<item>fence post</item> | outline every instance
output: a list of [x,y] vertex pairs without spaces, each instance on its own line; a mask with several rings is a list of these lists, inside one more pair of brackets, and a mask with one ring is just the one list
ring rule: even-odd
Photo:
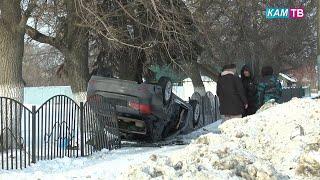
[[214,99],[215,106],[214,104],[215,110],[215,121],[219,120],[217,118],[217,105],[218,105],[217,101],[217,97],[215,94]]
[[84,145],[83,132],[84,134],[83,130],[83,126],[84,122],[83,124],[84,118],[84,106],[83,102],[80,102],[80,139],[81,149],[80,147],[81,152],[80,154],[82,158],[84,155]]
[[206,124],[205,110],[204,102],[205,98],[205,96],[201,96],[201,102],[202,100],[201,104],[202,103],[201,107],[202,105],[202,110],[203,122],[203,126],[202,126],[203,128]]
[[32,144],[32,152],[31,150],[32,156],[32,161],[30,162],[35,163],[36,163],[36,106],[32,106],[32,126],[31,130],[32,136],[31,134]]

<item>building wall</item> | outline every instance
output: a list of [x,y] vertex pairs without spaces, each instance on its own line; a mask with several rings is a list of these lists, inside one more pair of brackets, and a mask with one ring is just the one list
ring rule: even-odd
[[[186,101],[191,97],[194,92],[194,90],[191,79],[190,78],[186,78],[188,79],[183,80],[183,85],[181,86],[174,86],[173,88],[173,92],[181,98]],[[216,82],[213,81],[213,80],[206,76],[202,76],[202,80],[204,83],[205,89],[206,91],[210,91],[212,94],[216,95]]]

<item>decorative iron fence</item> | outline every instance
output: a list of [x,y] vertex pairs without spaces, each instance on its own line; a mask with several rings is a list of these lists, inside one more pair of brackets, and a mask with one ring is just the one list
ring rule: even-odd
[[37,161],[57,158],[86,156],[104,148],[111,149],[120,148],[121,142],[117,126],[117,119],[115,109],[113,106],[102,100],[103,98],[98,95],[88,100],[85,104],[80,103],[80,106],[67,96],[60,95],[52,97],[37,109],[33,105],[31,111],[19,102],[9,98],[4,97],[0,97],[0,125],[1,129],[0,140],[0,147],[1,169],[22,169]]
[[305,95],[305,89],[301,87],[287,87],[282,89],[282,93],[280,101],[282,103],[290,101],[291,99],[295,97],[300,98],[304,97]]
[[192,95],[191,99],[193,100],[197,100],[199,102],[200,106],[200,113],[201,113],[199,122],[196,128],[200,128],[204,126],[212,123],[220,119],[219,102],[218,97],[210,92],[207,92],[205,96],[201,96],[198,92],[196,92]]
[[203,115],[204,119],[203,117],[204,123],[202,124],[206,125],[210,124],[220,119],[221,118],[219,108],[219,101],[217,96],[212,94],[211,92],[207,92],[205,96],[202,97]]

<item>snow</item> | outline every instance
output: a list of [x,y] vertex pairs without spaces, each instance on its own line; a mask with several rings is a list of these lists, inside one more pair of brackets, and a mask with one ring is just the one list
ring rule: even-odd
[[162,154],[166,155],[184,147],[180,146],[170,146],[172,147],[154,148],[122,148],[122,149],[113,151],[103,150],[89,157],[73,158],[68,158],[56,159],[48,161],[40,161],[28,168],[21,170],[9,170],[11,171],[0,170],[0,179],[61,179],[75,179],[73,178],[83,179],[87,178],[96,179],[102,178],[103,179],[114,179],[120,174],[122,170],[126,169],[130,164],[137,163],[147,159],[152,153]]
[[279,104],[271,102],[263,107],[257,114],[243,118],[231,119],[220,125],[220,121],[187,135],[180,135],[176,139],[191,143],[189,145],[175,146],[167,146],[160,148],[148,147],[124,148],[112,151],[103,150],[88,157],[55,159],[51,161],[41,161],[24,170],[0,171],[0,179],[140,179],[240,179],[256,179],[260,180],[273,179],[320,179],[320,136],[319,132],[320,126],[320,100],[307,98],[299,99],[295,98],[287,103]]
[[278,74],[289,81],[294,82],[292,83],[296,83],[298,81],[296,79],[292,78],[285,74],[281,73]]
[[137,165],[131,166],[127,171],[122,174],[122,179],[232,179],[320,179],[320,164],[319,160],[320,150],[320,100],[300,99],[296,98],[287,103],[278,105],[274,103],[270,105],[266,105],[260,113],[244,118],[233,119],[226,122],[219,126],[220,134],[206,134],[195,140],[185,148],[168,156],[159,155],[155,154],[146,161]]
[[[113,151],[103,150],[100,152],[95,153],[91,156],[87,157],[73,158],[64,158],[45,161],[40,161],[25,169],[21,170],[0,170],[0,179],[13,179],[17,180],[34,179],[57,179],[61,180],[68,179],[115,179],[131,165],[140,163],[147,160],[152,154],[169,155],[187,146],[181,145],[179,146],[166,146],[161,148],[157,147],[128,147]],[[220,121],[219,121],[206,127],[198,130],[190,134],[177,136],[177,139],[180,139],[189,142],[193,139],[199,137],[200,135],[208,133],[208,131],[216,131]]]
[[316,93],[311,93],[311,98],[319,98],[320,96],[320,92]]

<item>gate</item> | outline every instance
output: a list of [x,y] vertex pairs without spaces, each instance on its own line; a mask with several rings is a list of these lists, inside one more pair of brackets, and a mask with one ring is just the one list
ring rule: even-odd
[[53,97],[44,103],[35,113],[36,119],[35,128],[35,132],[36,141],[33,145],[36,147],[33,159],[36,161],[43,160],[51,160],[58,157],[61,158],[66,156],[69,157],[78,157],[79,155],[80,145],[79,141],[80,133],[79,124],[80,126],[80,115],[81,109],[73,100],[66,96],[59,95]]
[[42,160],[51,160],[55,158],[85,156],[90,155],[94,152],[105,148],[109,150],[119,148],[121,143],[116,116],[115,108],[106,101],[102,101],[103,97],[98,95],[94,98],[89,100],[86,104],[80,103],[80,106],[67,96],[59,95],[51,98],[37,109],[34,105],[31,111],[19,102],[9,98],[4,97],[0,97],[0,122],[1,132],[0,137],[1,169],[21,169],[26,167],[33,163]]

